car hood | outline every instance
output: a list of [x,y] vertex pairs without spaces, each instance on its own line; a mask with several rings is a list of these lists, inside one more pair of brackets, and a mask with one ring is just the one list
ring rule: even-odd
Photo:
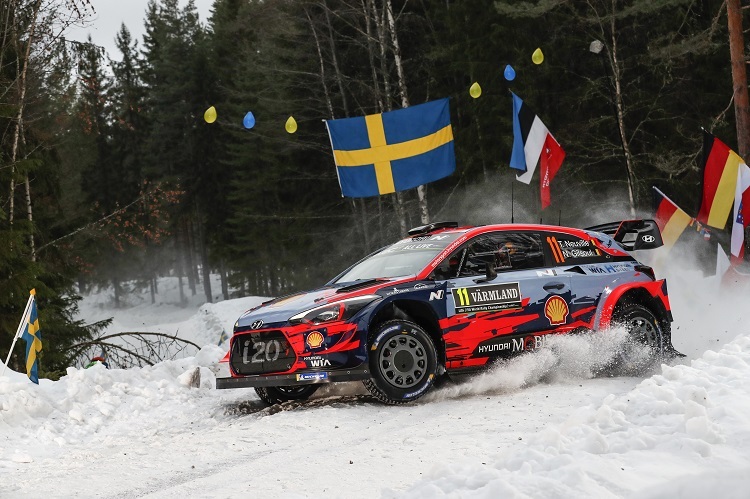
[[372,293],[392,283],[391,279],[380,279],[358,283],[347,283],[340,285],[330,285],[318,289],[281,297],[265,303],[258,307],[247,311],[238,319],[235,328],[248,328],[258,321],[263,321],[263,325],[256,325],[253,329],[287,322],[289,318],[301,312],[336,301]]

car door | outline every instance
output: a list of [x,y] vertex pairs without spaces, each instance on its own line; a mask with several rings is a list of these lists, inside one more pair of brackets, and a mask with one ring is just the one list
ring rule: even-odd
[[[449,367],[467,367],[484,362],[489,358],[508,355],[537,347],[543,340],[542,336],[533,333],[544,333],[567,322],[570,291],[570,279],[546,267],[541,233],[528,231],[493,231],[473,238],[445,259],[434,271],[436,280],[447,279],[446,307],[447,317],[442,323]],[[487,272],[487,265],[492,265],[492,271]]]
[[606,243],[586,233],[578,235],[551,231],[544,234],[544,249],[558,275],[569,276],[571,285],[570,312],[574,320],[569,323],[570,328],[593,328],[596,310],[603,293],[608,289],[614,289],[620,281],[631,279],[635,272],[636,261],[627,253],[609,254],[606,250]]

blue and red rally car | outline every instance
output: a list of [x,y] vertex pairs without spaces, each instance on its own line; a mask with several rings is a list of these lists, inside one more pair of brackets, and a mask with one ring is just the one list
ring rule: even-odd
[[412,401],[427,393],[439,376],[472,373],[495,361],[542,347],[548,335],[603,330],[616,323],[626,326],[629,336],[616,362],[625,373],[645,367],[643,356],[629,354],[628,345],[647,351],[648,362],[675,353],[670,340],[671,313],[665,280],[656,280],[652,269],[636,260],[628,251],[661,247],[661,234],[653,220],[631,220],[584,229],[539,225],[494,225],[460,228],[456,222],[439,222],[411,229],[407,238],[383,248],[348,268],[321,288],[272,300],[244,313],[235,324],[229,352],[230,378],[217,378],[217,388],[254,387],[261,399],[270,404],[309,398],[322,383],[361,380],[374,397],[390,405]]

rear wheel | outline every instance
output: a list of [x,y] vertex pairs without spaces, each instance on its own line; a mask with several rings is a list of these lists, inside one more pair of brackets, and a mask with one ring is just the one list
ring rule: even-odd
[[401,404],[415,400],[426,393],[435,381],[437,365],[437,354],[431,338],[420,326],[410,321],[394,320],[385,323],[377,329],[370,347],[370,366],[372,378],[364,381],[364,385],[374,397],[387,404]]
[[613,325],[623,327],[627,330],[627,336],[622,345],[612,364],[612,371],[619,375],[637,375],[642,374],[652,367],[661,357],[664,350],[664,339],[662,329],[656,316],[645,306],[638,304],[624,304],[617,307],[613,316]]
[[270,405],[279,404],[285,402],[294,400],[299,401],[308,399],[319,387],[319,385],[299,385],[301,386],[279,387],[256,387],[255,390],[261,400]]

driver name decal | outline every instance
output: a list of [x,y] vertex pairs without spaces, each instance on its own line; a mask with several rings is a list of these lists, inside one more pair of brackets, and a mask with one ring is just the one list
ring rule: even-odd
[[507,283],[479,286],[467,288],[457,288],[452,291],[453,298],[455,303],[456,313],[464,313],[503,310],[517,308],[521,308],[521,297],[519,283]]

